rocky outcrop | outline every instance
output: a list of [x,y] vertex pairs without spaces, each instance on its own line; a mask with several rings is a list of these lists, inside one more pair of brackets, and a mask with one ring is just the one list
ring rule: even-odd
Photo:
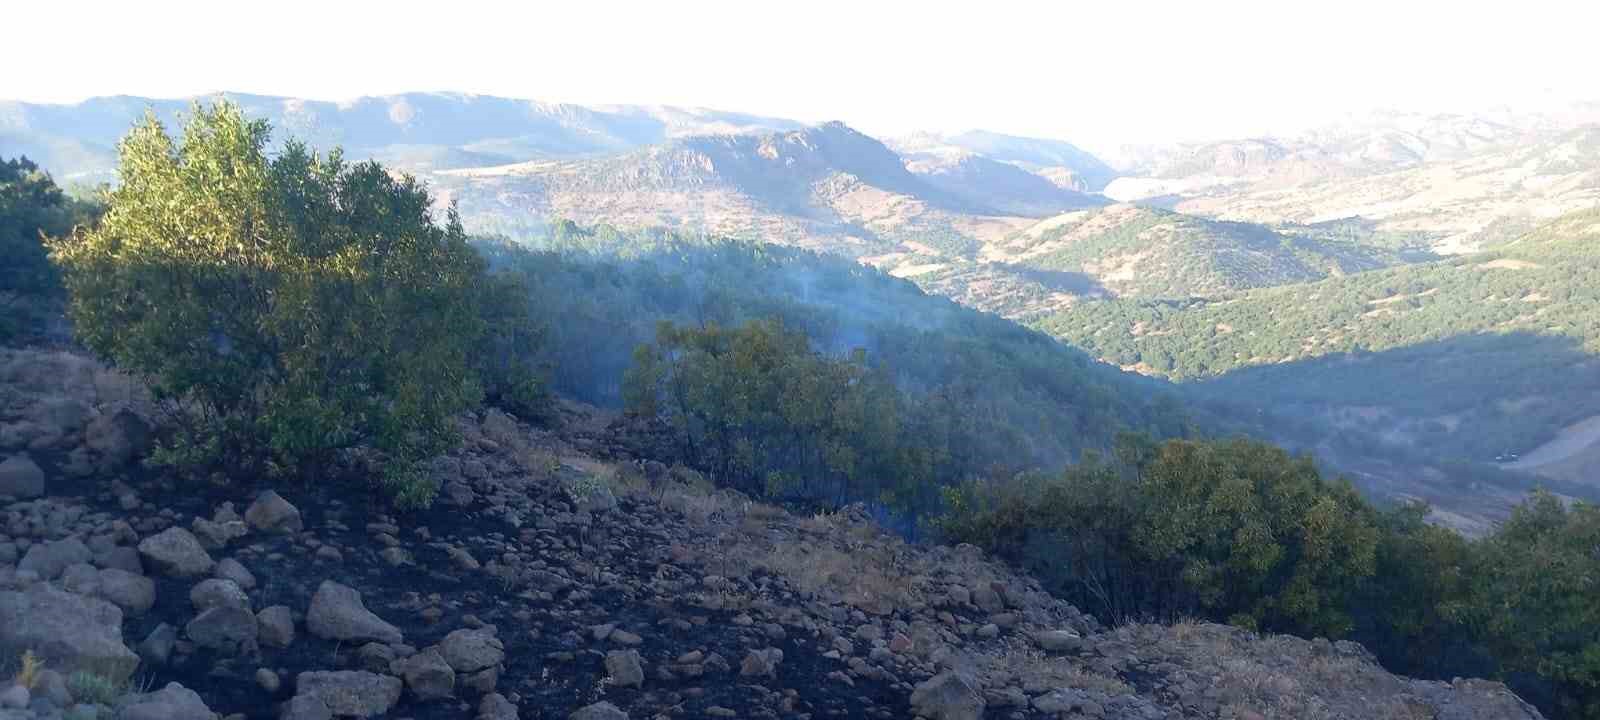
[[50,668],[65,672],[85,671],[104,676],[115,682],[125,681],[139,665],[139,658],[122,643],[122,613],[117,607],[103,600],[58,590],[46,584],[37,584],[22,592],[0,592],[0,657],[14,658],[31,649]]

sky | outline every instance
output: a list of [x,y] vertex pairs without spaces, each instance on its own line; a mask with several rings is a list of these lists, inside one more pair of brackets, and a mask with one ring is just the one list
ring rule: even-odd
[[278,0],[259,3],[55,0],[17,3],[5,10],[9,69],[0,75],[0,99],[63,103],[108,94],[181,97],[224,90],[334,100],[411,91],[459,91],[562,102],[690,105],[815,121],[837,119],[876,135],[978,129],[1068,140],[1089,147],[1290,133],[1380,108],[1424,112],[1471,111],[1500,106],[1529,111],[1596,96],[1592,34],[1600,22],[1600,3],[1582,0],[1188,1],[946,1],[837,0],[709,2],[545,2]]

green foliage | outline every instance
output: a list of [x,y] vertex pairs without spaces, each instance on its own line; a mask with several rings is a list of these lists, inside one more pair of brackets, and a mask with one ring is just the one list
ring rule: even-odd
[[[1585,368],[1600,347],[1600,288],[1591,279],[1600,274],[1600,256],[1594,246],[1600,212],[1588,211],[1568,215],[1491,252],[1331,278],[1315,283],[1188,299],[1122,299],[1084,303],[1036,322],[1035,326],[1111,362],[1190,383],[1199,397],[1283,409],[1308,420],[1339,406],[1385,407],[1396,416],[1370,434],[1399,438],[1432,458],[1490,460],[1500,452],[1529,450],[1575,420],[1600,413],[1600,380]],[[1311,445],[1323,438],[1300,438]]]
[[905,433],[902,397],[887,374],[866,365],[864,352],[834,358],[812,350],[806,335],[785,329],[779,320],[754,321],[734,330],[711,324],[704,328],[683,328],[664,321],[653,345],[641,347],[624,382],[630,401],[629,412],[660,416],[672,427],[685,457],[723,483],[752,494],[779,498],[825,499],[835,504],[853,498],[884,500],[911,509],[916,491],[930,481],[932,450]]
[[37,323],[44,310],[40,305],[57,299],[61,293],[60,278],[48,259],[44,238],[65,235],[75,226],[92,224],[97,219],[99,208],[93,201],[74,198],[62,192],[48,175],[26,157],[14,159],[0,158],[0,340],[5,340],[24,332]]
[[1050,578],[1072,599],[1118,618],[1149,616],[1170,620],[1195,614],[1252,626],[1305,634],[1340,635],[1352,627],[1347,601],[1362,579],[1373,574],[1377,536],[1371,512],[1347,483],[1324,482],[1308,458],[1293,458],[1278,448],[1246,440],[1204,442],[1173,440],[1157,446],[1130,436],[1120,445],[1117,465],[1084,464],[1056,478],[987,487],[969,485],[957,493],[956,511],[942,525],[952,538],[1015,555],[1042,543],[1053,551],[1031,561]]
[[320,157],[292,140],[271,158],[267,157],[268,127],[227,104],[196,108],[180,144],[152,117],[136,127],[120,145],[120,186],[111,192],[109,211],[99,227],[56,245],[54,257],[64,271],[75,329],[86,346],[120,365],[147,374],[158,395],[179,400],[196,422],[166,457],[190,462],[209,454],[212,466],[196,470],[263,471],[325,477],[341,450],[368,443],[384,455],[384,483],[402,505],[425,504],[434,491],[412,466],[454,442],[450,416],[475,402],[479,392],[466,357],[483,326],[472,286],[481,268],[453,211],[444,227],[434,224],[428,191],[411,177],[397,178],[375,163],[347,164],[338,152]]

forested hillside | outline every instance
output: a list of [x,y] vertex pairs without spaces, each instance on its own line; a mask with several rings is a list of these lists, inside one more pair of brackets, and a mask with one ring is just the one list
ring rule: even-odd
[[1201,393],[1293,412],[1375,432],[1391,442],[1422,448],[1434,456],[1488,461],[1505,452],[1524,452],[1552,438],[1563,426],[1600,412],[1600,388],[1591,358],[1600,348],[1600,295],[1592,278],[1600,276],[1600,212],[1590,210],[1566,215],[1492,252],[1329,279],[1314,283],[1192,299],[1121,299],[1077,305],[1036,325],[1115,364],[1195,384]]

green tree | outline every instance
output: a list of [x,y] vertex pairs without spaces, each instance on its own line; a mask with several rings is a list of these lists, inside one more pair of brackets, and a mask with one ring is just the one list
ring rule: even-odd
[[48,261],[45,237],[63,235],[79,224],[91,224],[97,219],[98,209],[95,203],[71,197],[63,192],[44,171],[26,157],[7,160],[0,157],[0,339],[9,338],[21,332],[43,313],[40,303],[54,304],[61,292],[60,280],[55,269]]
[[110,193],[109,211],[99,227],[56,244],[53,255],[65,274],[76,332],[88,347],[124,367],[148,374],[156,392],[192,410],[190,423],[156,455],[159,460],[237,471],[263,471],[326,479],[342,450],[368,444],[382,454],[382,481],[402,506],[427,504],[435,490],[416,464],[453,443],[451,415],[477,401],[479,391],[466,357],[483,326],[471,285],[482,269],[453,210],[442,227],[433,221],[429,192],[411,176],[396,177],[376,163],[347,164],[338,151],[321,157],[293,140],[268,158],[269,126],[225,102],[208,108],[197,105],[179,143],[151,115],[120,143],[120,186]]

